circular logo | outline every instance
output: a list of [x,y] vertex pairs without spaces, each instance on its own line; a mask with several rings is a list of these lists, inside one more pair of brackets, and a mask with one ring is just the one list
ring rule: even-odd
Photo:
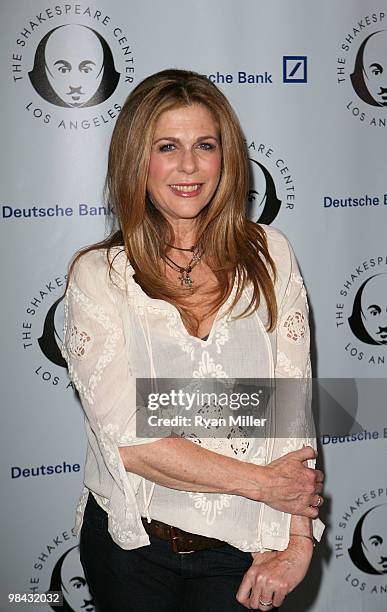
[[386,364],[387,350],[387,257],[378,256],[364,261],[352,271],[345,280],[341,287],[336,305],[336,328],[343,337],[344,341],[344,349],[349,357],[376,366],[382,366]]
[[295,206],[295,187],[293,177],[288,164],[282,156],[276,153],[273,148],[257,141],[247,141],[247,147],[250,161],[251,181],[247,205],[247,214],[252,221],[270,225],[282,211],[292,211]]
[[94,612],[96,609],[94,601],[87,584],[79,555],[79,547],[70,541],[76,538],[67,531],[64,531],[42,547],[42,551],[37,556],[33,568],[33,574],[30,578],[28,592],[33,593],[43,593],[47,591],[61,592],[64,600],[62,605],[49,604],[51,609],[66,612]]
[[335,557],[341,568],[345,582],[350,588],[374,594],[387,596],[386,586],[387,564],[387,488],[377,488],[361,494],[358,498],[352,501],[342,514],[335,536]]
[[115,70],[114,61],[111,50],[104,38],[96,31],[86,26],[73,24],[66,24],[53,29],[44,36],[38,45],[35,54],[33,70],[29,72],[30,81],[37,93],[44,99],[52,104],[62,107],[86,107],[98,105],[103,102],[113,94],[117,86],[120,76]]
[[29,300],[25,310],[25,316],[21,326],[21,344],[24,352],[29,354],[32,362],[32,371],[42,382],[59,389],[67,388],[72,389],[72,385],[67,373],[67,366],[61,352],[64,316],[62,297],[65,289],[67,275],[54,278],[43,284]]
[[114,120],[121,108],[119,101],[126,96],[134,81],[134,58],[129,36],[111,16],[90,8],[70,4],[46,9],[26,21],[16,39],[11,66],[13,81],[18,90],[24,107],[31,117],[47,125],[52,125],[64,131],[81,131],[103,126]]
[[355,119],[368,125],[376,127],[386,127],[387,97],[387,20],[385,12],[372,12],[360,19],[352,26],[344,36],[340,45],[340,54],[337,60],[336,68],[338,85],[346,91],[346,108]]

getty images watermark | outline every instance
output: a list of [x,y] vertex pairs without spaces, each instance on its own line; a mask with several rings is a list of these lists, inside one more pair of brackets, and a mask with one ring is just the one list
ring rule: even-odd
[[289,379],[238,379],[210,378],[204,379],[137,378],[136,383],[136,436],[144,438],[159,438],[174,435],[203,438],[320,438],[322,443],[355,440],[376,440],[387,436],[387,427],[385,405],[387,394],[387,381],[383,379],[356,379],[352,378],[312,379],[299,378]]
[[[267,421],[266,417],[261,418],[250,414],[236,414],[228,412],[251,408],[261,411],[261,404],[262,388],[253,393],[243,392],[202,392],[198,390],[191,392],[180,389],[172,389],[168,392],[152,392],[148,394],[147,408],[158,413],[148,415],[148,422],[151,427],[184,427],[191,426],[208,428],[231,427],[264,427]],[[170,417],[160,414],[164,408],[180,412]],[[224,416],[216,415],[217,408],[221,408]],[[191,414],[181,414],[182,411],[187,411]]]
[[[287,437],[300,437],[301,430],[304,438],[306,429],[309,435],[313,428],[308,399],[308,385],[305,379],[294,381],[292,389],[279,385],[272,379],[225,379],[221,378],[197,379],[178,379],[137,379],[137,402],[136,431],[138,437],[164,437],[172,435],[189,436],[201,438],[263,438],[276,436]],[[287,417],[277,406],[284,405],[284,390],[286,394]],[[303,406],[302,426],[299,422],[299,405]],[[294,419],[288,420],[293,413]]]

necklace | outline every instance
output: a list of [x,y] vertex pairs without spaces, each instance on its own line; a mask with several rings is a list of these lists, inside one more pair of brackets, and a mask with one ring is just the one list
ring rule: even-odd
[[198,246],[194,245],[188,248],[183,248],[172,245],[167,243],[167,247],[168,245],[169,247],[177,250],[184,251],[194,252],[197,247]]
[[189,289],[192,288],[193,282],[192,278],[190,274],[195,266],[200,262],[201,258],[201,253],[197,247],[192,247],[192,249],[181,249],[177,247],[171,247],[173,248],[177,248],[180,250],[193,251],[193,256],[187,266],[183,267],[176,263],[176,262],[166,255],[164,255],[165,260],[168,265],[173,269],[180,272],[179,280],[180,280],[182,286]]

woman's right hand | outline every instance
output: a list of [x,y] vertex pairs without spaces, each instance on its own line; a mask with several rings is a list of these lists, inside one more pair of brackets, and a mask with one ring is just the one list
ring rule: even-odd
[[258,499],[275,509],[292,514],[304,516],[317,519],[319,510],[324,500],[320,494],[322,490],[324,477],[323,472],[307,467],[305,461],[316,458],[316,452],[312,447],[308,446],[289,453],[273,461],[264,468],[262,488]]
[[206,449],[188,440],[178,437],[159,440],[152,443],[119,448],[125,469],[160,485],[184,491],[220,493],[242,496],[255,501],[263,502],[275,509],[288,513],[313,518],[318,517],[318,508],[312,508],[311,504],[317,505],[319,494],[322,489],[323,473],[308,467],[303,463],[310,459],[316,459],[315,451],[310,447],[291,452],[265,466],[257,465],[232,458]]

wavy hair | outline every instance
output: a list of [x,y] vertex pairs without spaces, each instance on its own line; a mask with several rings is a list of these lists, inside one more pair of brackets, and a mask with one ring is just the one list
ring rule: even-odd
[[168,243],[174,243],[173,227],[152,203],[147,195],[147,178],[155,127],[162,113],[172,109],[197,104],[202,105],[210,111],[218,127],[222,153],[222,170],[218,186],[211,200],[198,215],[196,229],[196,242],[205,245],[203,258],[215,275],[219,284],[219,290],[215,299],[211,301],[209,314],[214,313],[227,298],[233,286],[237,273],[237,290],[229,311],[234,307],[248,282],[252,287],[252,297],[247,307],[239,316],[246,316],[259,307],[262,294],[266,302],[268,317],[267,327],[270,332],[277,322],[277,307],[274,289],[276,271],[274,262],[269,254],[266,235],[263,228],[246,218],[246,205],[249,187],[249,171],[247,151],[240,124],[229,102],[220,90],[204,76],[191,71],[167,69],[150,76],[137,85],[125,101],[114,128],[109,151],[107,175],[105,185],[105,196],[109,210],[116,215],[119,229],[112,232],[106,239],[79,252],[72,264],[86,252],[95,249],[107,249],[109,262],[114,265],[109,253],[111,248],[119,245],[123,247],[135,272],[135,280],[150,297],[168,301],[178,309],[187,328],[195,335],[200,323],[184,303],[188,290],[176,286],[163,275],[161,265]]

